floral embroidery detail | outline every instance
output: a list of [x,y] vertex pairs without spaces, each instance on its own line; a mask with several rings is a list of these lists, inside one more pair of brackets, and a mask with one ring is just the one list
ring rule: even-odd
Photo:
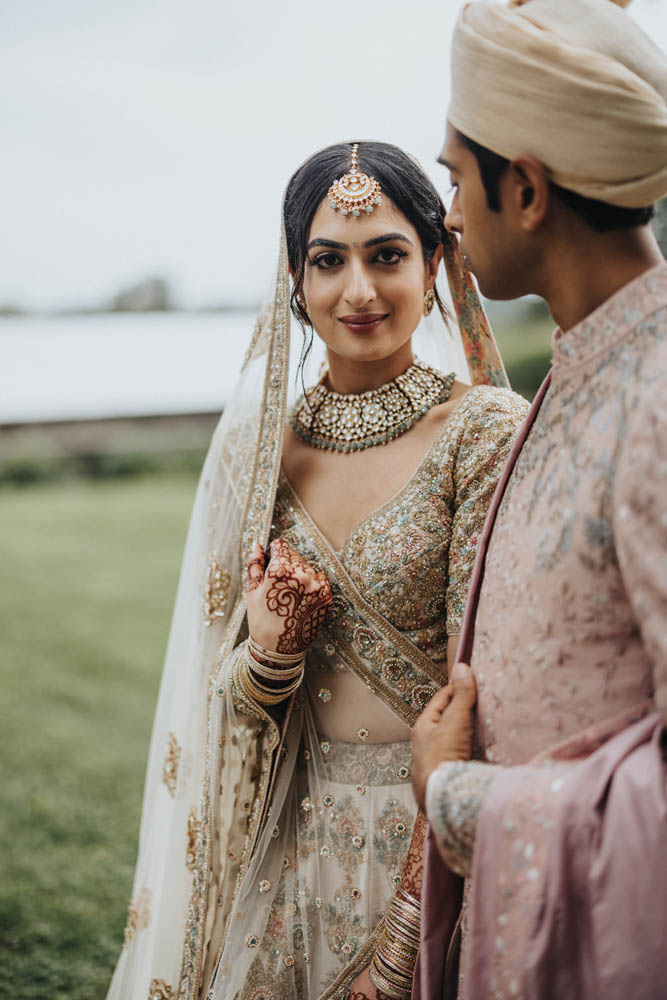
[[264,894],[270,891],[272,887],[272,883],[268,880],[265,879],[260,881],[259,886],[259,892]]
[[170,1000],[173,996],[173,990],[171,986],[167,984],[164,980],[155,978],[151,982],[147,1000]]
[[410,774],[410,768],[406,765],[401,765],[397,771],[397,777],[401,780],[405,780],[409,778]]
[[357,792],[362,796],[366,794],[366,788],[362,785],[358,785],[357,788]]
[[333,900],[326,905],[323,916],[323,920],[326,927],[326,937],[329,948],[333,954],[342,955],[348,960],[355,955],[361,946],[368,932],[362,915],[353,912],[354,903],[349,891],[343,887],[334,893]]
[[150,910],[151,892],[146,888],[142,888],[139,892],[135,899],[130,902],[128,909],[128,914],[126,924],[124,931],[124,940],[125,946],[128,946],[132,940],[136,932],[146,928],[150,922]]
[[470,875],[477,822],[485,794],[495,774],[495,766],[479,761],[458,761],[443,763],[436,769],[428,783],[429,799],[428,815],[436,841],[448,865],[456,872],[466,876]]
[[246,943],[249,948],[254,948],[258,946],[259,940],[256,935],[251,935],[246,939]]
[[363,818],[358,808],[354,803],[351,795],[347,795],[337,801],[329,814],[329,834],[337,861],[343,869],[351,873],[360,863],[359,849],[365,845],[365,826]]
[[369,730],[363,727],[357,730],[357,735],[359,739],[363,742],[367,742],[369,735]]
[[282,864],[283,870],[289,869],[290,865],[290,860],[288,856],[284,856]]
[[310,955],[308,952],[304,952],[303,956],[303,960],[305,964],[309,964],[310,962]]
[[329,857],[330,854],[330,850],[328,846],[324,845],[320,850],[320,855],[323,857]]
[[289,968],[293,967],[295,963],[295,960],[293,955],[287,955],[284,959],[284,964]]
[[390,880],[392,885],[397,886],[401,884],[402,880],[402,875],[395,873],[390,876]]
[[272,838],[276,838],[280,835],[280,829],[277,825],[273,827],[272,834]]
[[383,808],[376,821],[373,838],[376,860],[381,864],[395,872],[402,869],[409,846],[413,824],[413,819],[408,809],[396,799],[389,799]]
[[163,766],[162,781],[167,788],[172,798],[175,797],[178,775],[178,768],[182,750],[174,734],[170,732],[169,735],[168,747]]
[[355,901],[358,901],[361,897],[361,892],[358,888],[354,887],[349,890],[350,898]]
[[333,806],[335,800],[333,796],[329,792],[322,797],[323,804],[327,807]]
[[331,749],[331,743],[327,740],[323,740],[320,744],[320,748],[323,754],[328,754]]
[[327,688],[323,688],[319,690],[318,696],[322,702],[327,703],[332,699],[332,695],[331,691]]
[[317,909],[321,909],[323,904],[323,902],[322,898],[318,896],[314,899],[314,904]]
[[224,617],[228,601],[231,584],[231,577],[228,571],[222,568],[216,558],[212,558],[209,563],[204,605],[204,619],[207,626],[211,626]]
[[186,866],[192,873],[196,864],[196,853],[197,841],[200,825],[196,817],[195,809],[191,808],[188,816],[187,833],[186,860]]

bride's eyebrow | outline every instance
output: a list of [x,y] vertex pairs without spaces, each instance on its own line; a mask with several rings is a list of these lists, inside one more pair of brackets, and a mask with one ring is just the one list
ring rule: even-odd
[[[386,242],[393,241],[400,241],[412,246],[412,242],[406,235],[396,232],[376,237],[363,243],[363,248],[367,249]],[[347,244],[323,238],[317,238],[309,242],[306,248],[307,251],[316,247],[326,247],[331,249],[344,250],[350,250]]]
[[306,249],[307,251],[315,247],[327,247],[332,249],[345,250],[349,249],[348,245],[346,244],[335,241],[322,238],[317,238],[308,243]]
[[376,237],[363,243],[363,248],[370,248],[385,242],[394,241],[400,241],[406,243],[411,246],[413,245],[411,240],[406,235],[396,232],[385,235]]

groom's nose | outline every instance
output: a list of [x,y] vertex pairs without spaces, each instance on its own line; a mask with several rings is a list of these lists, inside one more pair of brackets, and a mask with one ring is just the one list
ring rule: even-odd
[[457,195],[452,202],[446,214],[444,222],[446,228],[448,232],[453,233],[462,234],[463,222],[460,210],[458,204],[459,200]]

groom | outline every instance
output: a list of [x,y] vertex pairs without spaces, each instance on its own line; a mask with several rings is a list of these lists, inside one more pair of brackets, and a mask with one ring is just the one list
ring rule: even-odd
[[454,873],[470,877],[459,994],[465,997],[657,998],[667,991],[667,806],[665,754],[667,711],[667,268],[649,226],[654,201],[667,194],[667,58],[612,0],[516,0],[508,5],[472,0],[459,16],[453,41],[451,102],[442,159],[456,192],[447,219],[485,296],[504,300],[534,292],[546,299],[556,323],[552,366],[509,460],[480,543],[458,655],[450,684],[434,698],[414,727],[414,793],[430,819],[420,961],[413,996],[456,996],[456,950],[437,904]]

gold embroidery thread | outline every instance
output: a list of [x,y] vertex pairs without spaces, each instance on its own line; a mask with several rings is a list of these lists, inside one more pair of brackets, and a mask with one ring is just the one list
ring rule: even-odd
[[162,781],[167,788],[173,799],[175,796],[178,777],[178,770],[180,758],[182,750],[174,734],[170,732],[167,752],[163,766]]
[[197,820],[194,808],[191,808],[188,816],[187,833],[186,860],[186,866],[190,872],[194,872],[196,864],[197,856],[196,850],[197,846],[197,839],[200,827],[199,821]]
[[217,559],[213,557],[209,563],[207,584],[204,605],[204,618],[207,626],[211,626],[224,617],[229,597],[231,585],[231,577],[229,572],[221,567]]
[[171,986],[165,983],[165,980],[154,978],[151,982],[147,1000],[172,1000],[173,996],[173,991]]
[[146,888],[142,888],[134,899],[129,903],[127,920],[124,932],[124,938],[125,946],[129,946],[136,932],[141,930],[148,926],[150,922],[150,908],[151,892]]

